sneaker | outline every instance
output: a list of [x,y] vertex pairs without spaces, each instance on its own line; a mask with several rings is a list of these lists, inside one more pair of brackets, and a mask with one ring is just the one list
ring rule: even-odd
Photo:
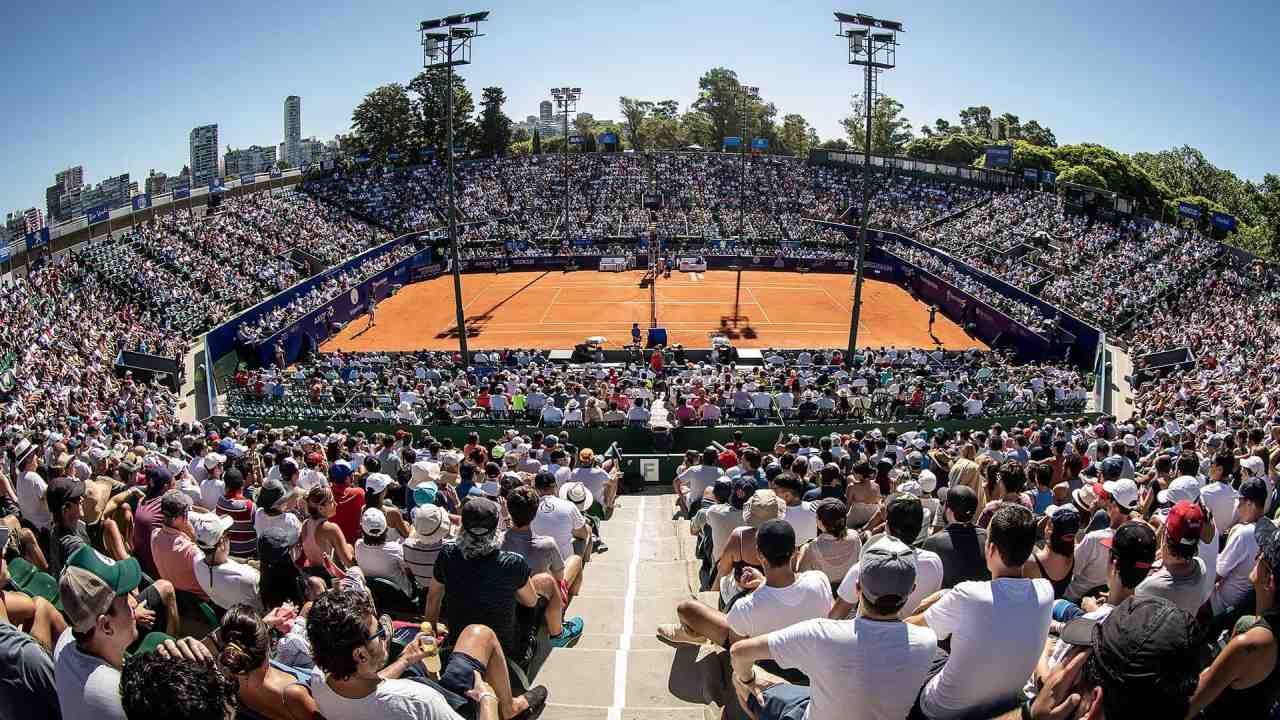
[[571,618],[564,618],[562,625],[562,631],[559,635],[551,636],[550,640],[553,647],[560,648],[570,647],[575,644],[580,638],[583,632],[584,626],[584,622],[581,617],[576,616]]
[[595,538],[593,545],[593,553],[604,553],[608,551],[608,546],[603,539]]
[[512,720],[537,720],[542,714],[546,707],[548,696],[548,689],[544,686],[538,685],[525,692],[524,695],[530,706],[525,710],[513,717]]
[[706,642],[705,638],[689,630],[680,623],[659,625],[656,630],[656,634],[659,639],[669,643],[680,644],[689,644],[700,645]]

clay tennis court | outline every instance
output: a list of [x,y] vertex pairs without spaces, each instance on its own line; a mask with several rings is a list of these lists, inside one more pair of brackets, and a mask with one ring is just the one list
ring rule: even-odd
[[[693,348],[709,347],[711,334],[727,334],[739,348],[774,347],[805,348],[846,347],[853,296],[850,274],[799,274],[744,270],[735,319],[735,272],[712,271],[704,273],[678,273],[657,282],[657,324],[668,329],[669,341]],[[471,349],[511,347],[569,349],[593,335],[607,338],[606,348],[619,348],[629,343],[631,323],[638,322],[646,330],[650,319],[650,290],[639,286],[642,271],[617,273],[541,271],[529,272],[466,274],[462,276],[464,311]],[[377,306],[375,326],[369,329],[364,316],[355,319],[321,347],[323,351],[403,351],[458,348],[451,275],[407,286]],[[986,348],[939,312],[930,337],[927,307],[896,285],[869,280],[864,284],[859,346],[931,347],[939,342],[948,349]]]

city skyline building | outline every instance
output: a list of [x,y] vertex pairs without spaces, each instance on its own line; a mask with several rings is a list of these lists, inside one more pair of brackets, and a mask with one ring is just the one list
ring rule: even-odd
[[301,164],[300,145],[302,137],[301,128],[301,96],[291,95],[286,98],[284,104],[284,151],[280,158],[286,166],[293,167]]
[[219,148],[218,135],[218,124],[199,126],[191,130],[189,139],[190,153],[190,163],[192,182],[196,186],[207,185],[212,181],[220,177],[218,152]]

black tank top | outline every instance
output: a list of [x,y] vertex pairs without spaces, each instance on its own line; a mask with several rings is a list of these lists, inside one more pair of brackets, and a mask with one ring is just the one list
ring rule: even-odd
[[1062,599],[1071,583],[1074,571],[1074,563],[1066,575],[1061,580],[1053,580],[1049,575],[1045,567],[1037,555],[1033,553],[1032,557],[1034,558],[1039,569],[1041,576],[1045,579],[1049,580],[1053,589],[1055,599]]
[[[1242,689],[1226,688],[1214,702],[1205,709],[1202,717],[1210,719],[1233,720],[1249,717],[1258,717],[1259,713],[1271,709],[1280,696],[1280,657],[1268,675],[1260,682],[1250,687]],[[1280,608],[1273,608],[1258,618],[1250,628],[1265,627],[1276,637],[1276,629],[1280,622]]]

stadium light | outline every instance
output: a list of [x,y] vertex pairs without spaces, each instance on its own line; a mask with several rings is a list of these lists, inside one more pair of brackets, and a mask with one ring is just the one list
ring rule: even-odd
[[[861,218],[857,241],[857,255],[855,289],[847,352],[845,356],[846,367],[851,366],[856,349],[860,317],[868,225],[871,213],[871,185],[872,181],[871,154],[873,111],[878,73],[896,67],[897,33],[905,31],[901,22],[876,18],[862,13],[852,14],[836,11],[834,15],[838,26],[837,36],[847,41],[848,64],[862,66],[865,74],[864,115],[864,153]],[[887,32],[871,32],[872,28]]]
[[[455,316],[463,367],[470,365],[465,321],[461,291],[460,266],[458,246],[457,215],[455,205],[454,140],[453,117],[454,96],[452,84],[454,66],[470,64],[472,39],[483,36],[479,31],[479,23],[487,19],[489,11],[453,15],[421,22],[419,28],[424,55],[424,69],[429,71],[443,69],[447,72],[446,87],[446,112],[447,214],[448,232],[454,290]],[[429,32],[443,28],[446,32]]]
[[569,233],[569,206],[568,151],[569,140],[568,125],[568,115],[575,108],[583,90],[579,87],[566,87],[551,88],[551,94],[557,105],[561,110],[563,119],[562,178],[563,187],[564,237],[566,243],[570,242]]

